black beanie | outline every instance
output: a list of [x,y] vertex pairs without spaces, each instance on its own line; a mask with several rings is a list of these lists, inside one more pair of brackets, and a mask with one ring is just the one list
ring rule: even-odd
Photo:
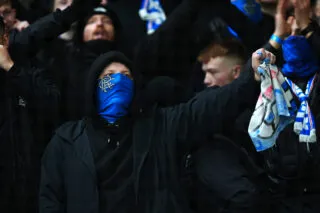
[[111,8],[106,6],[100,5],[92,10],[85,18],[77,23],[76,33],[75,34],[74,38],[76,43],[83,43],[83,32],[88,20],[94,15],[99,15],[97,14],[108,16],[112,21],[115,31],[115,41],[119,38],[121,31],[121,24],[119,19],[117,15]]

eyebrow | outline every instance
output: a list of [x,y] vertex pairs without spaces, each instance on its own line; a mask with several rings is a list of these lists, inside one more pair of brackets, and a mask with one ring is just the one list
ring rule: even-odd
[[209,68],[205,70],[203,71],[205,72],[216,73],[219,71],[217,69]]

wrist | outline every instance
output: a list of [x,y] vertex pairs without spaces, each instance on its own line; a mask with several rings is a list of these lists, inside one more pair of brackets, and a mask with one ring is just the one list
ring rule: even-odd
[[284,40],[285,36],[286,38],[285,34],[281,33],[277,31],[275,31],[272,35],[272,36],[276,36],[280,38],[282,40]]
[[279,44],[280,45],[282,45],[283,41],[283,38],[280,36],[276,34],[272,34],[272,37],[271,35],[270,40],[275,42]]

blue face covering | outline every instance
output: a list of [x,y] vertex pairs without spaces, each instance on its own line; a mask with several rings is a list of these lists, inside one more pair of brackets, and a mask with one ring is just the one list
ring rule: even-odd
[[261,6],[253,0],[231,0],[231,3],[234,5],[248,17],[252,22],[257,23],[262,19],[262,17]]
[[119,118],[124,116],[128,114],[128,109],[132,101],[133,95],[133,81],[129,78],[123,74],[118,73],[116,74],[112,74],[104,77],[103,79],[99,79],[98,83],[97,92],[97,100],[98,114],[108,122],[111,123],[115,123]]
[[318,65],[317,60],[311,47],[307,40],[304,36],[290,36],[284,41],[282,46],[285,63],[282,69],[283,74],[288,77],[307,77],[311,76],[316,73],[319,69]]

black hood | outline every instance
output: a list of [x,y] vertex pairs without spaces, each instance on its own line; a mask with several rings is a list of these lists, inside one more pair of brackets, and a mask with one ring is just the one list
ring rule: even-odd
[[96,96],[97,80],[104,69],[106,67],[111,64],[111,63],[116,62],[120,63],[126,66],[131,72],[134,78],[134,75],[132,71],[132,63],[123,53],[116,51],[111,51],[109,52],[101,55],[95,60],[91,66],[88,77],[86,85],[86,112],[87,116],[95,116],[97,115]]

